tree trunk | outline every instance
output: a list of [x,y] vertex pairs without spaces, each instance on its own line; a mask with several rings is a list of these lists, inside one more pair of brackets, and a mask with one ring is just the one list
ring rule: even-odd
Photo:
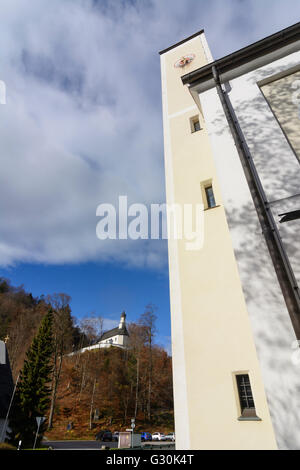
[[89,429],[92,430],[93,411],[94,399],[94,395],[96,384],[96,378],[94,381],[92,394],[90,410],[90,414]]
[[136,390],[135,403],[135,407],[134,418],[136,419],[138,409],[138,405],[139,387],[139,355],[137,358],[137,369],[136,386]]
[[48,429],[48,430],[52,428],[53,424],[53,420],[55,407],[57,391],[58,384],[61,372],[62,366],[62,355],[60,355],[58,369],[54,370],[53,385],[50,410],[49,416]]
[[152,384],[152,346],[151,335],[150,333],[149,350],[149,374],[148,393],[148,404],[147,408],[148,418],[150,422],[151,420],[151,402]]
[[85,375],[86,363],[84,363],[83,367],[83,371],[82,376],[80,390],[79,397],[78,401],[80,402],[81,400],[81,396],[84,385]]

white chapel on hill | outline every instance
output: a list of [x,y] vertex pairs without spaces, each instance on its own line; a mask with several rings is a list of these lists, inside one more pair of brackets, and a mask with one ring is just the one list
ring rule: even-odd
[[100,348],[104,348],[112,346],[125,349],[128,347],[129,339],[129,334],[126,327],[126,316],[125,312],[122,312],[119,323],[118,327],[116,327],[103,333],[95,344],[83,348],[76,352],[83,352],[89,350]]

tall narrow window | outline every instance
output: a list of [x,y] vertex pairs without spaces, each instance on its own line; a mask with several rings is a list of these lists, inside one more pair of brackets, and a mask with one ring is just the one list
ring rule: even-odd
[[215,207],[216,205],[213,189],[213,187],[211,186],[207,186],[206,188],[205,186],[205,191],[207,203],[207,207],[210,208]]
[[241,417],[243,418],[252,417],[256,417],[256,412],[249,376],[248,374],[243,374],[239,375],[236,375],[237,386],[238,390],[241,410]]
[[200,124],[199,120],[195,120],[193,123],[194,132],[198,131],[202,128],[200,128]]
[[191,131],[193,133],[198,131],[201,130],[200,122],[199,120],[199,116],[194,116],[194,117],[190,119]]

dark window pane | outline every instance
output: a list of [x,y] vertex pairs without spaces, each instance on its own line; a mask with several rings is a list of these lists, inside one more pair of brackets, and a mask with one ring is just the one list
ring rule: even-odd
[[199,131],[200,129],[200,123],[198,120],[193,122],[194,131]]
[[236,378],[237,382],[241,408],[242,414],[245,409],[254,409],[255,407],[251,388],[249,376],[246,374],[242,374],[244,375],[237,375]]
[[207,204],[209,208],[217,206],[216,205],[213,190],[212,186],[205,188],[206,196],[207,200]]

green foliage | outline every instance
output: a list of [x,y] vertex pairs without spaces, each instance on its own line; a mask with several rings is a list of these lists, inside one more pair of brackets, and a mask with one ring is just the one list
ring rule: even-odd
[[[27,353],[23,368],[20,374],[20,379],[18,383],[9,423],[11,429],[10,440],[12,444],[17,445],[19,440],[22,440],[22,447],[28,447],[33,445],[37,428],[36,417],[41,416],[45,416],[49,406],[49,401],[50,390],[48,385],[50,381],[50,376],[52,369],[51,359],[53,350],[52,328],[53,318],[52,310],[49,310],[43,319],[40,328],[31,345]],[[40,442],[45,425],[40,427],[40,432],[36,445]]]
[[1,277],[0,280],[0,294],[9,292],[10,288],[10,285],[8,280]]

